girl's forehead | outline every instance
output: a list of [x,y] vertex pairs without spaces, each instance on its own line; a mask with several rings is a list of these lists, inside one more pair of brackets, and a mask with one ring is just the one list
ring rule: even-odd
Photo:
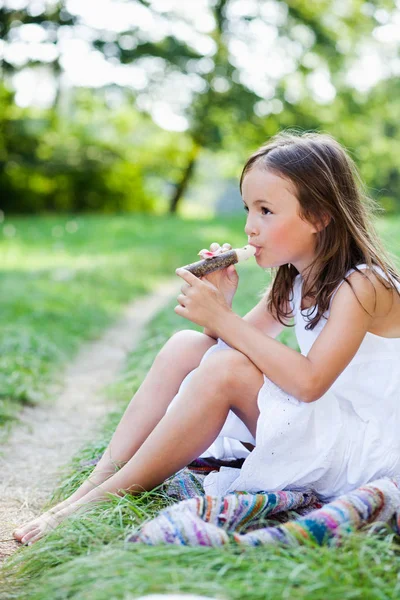
[[275,172],[256,166],[251,169],[244,177],[242,187],[242,191],[244,200],[253,201],[257,199],[264,199],[272,202],[283,197],[287,198],[292,197],[297,201],[295,185],[292,182]]

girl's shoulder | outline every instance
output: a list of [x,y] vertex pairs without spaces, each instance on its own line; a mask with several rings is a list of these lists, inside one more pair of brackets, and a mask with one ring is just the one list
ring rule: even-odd
[[367,264],[360,264],[348,270],[343,278],[338,284],[331,297],[331,304],[334,297],[345,282],[355,291],[359,291],[359,293],[368,297],[372,295],[377,297],[380,296],[387,296],[386,291],[390,294],[394,287],[396,287],[400,294],[400,283],[392,278],[390,282],[382,268],[377,265],[373,265],[369,268]]
[[[400,283],[394,279],[389,278],[379,266],[374,265],[370,269],[365,263],[350,270],[339,284],[332,296],[330,304],[332,306],[334,298],[342,287],[344,282],[347,282],[348,293],[352,292],[356,297],[358,302],[367,313],[371,315],[372,319],[369,329],[370,333],[385,337],[400,338]],[[343,289],[342,294],[346,293]]]

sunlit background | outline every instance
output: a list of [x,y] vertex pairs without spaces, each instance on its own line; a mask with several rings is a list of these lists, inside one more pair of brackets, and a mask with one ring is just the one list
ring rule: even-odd
[[239,209],[237,179],[246,156],[276,131],[289,127],[328,131],[346,145],[357,162],[373,196],[389,211],[399,210],[400,184],[397,158],[400,149],[398,132],[400,55],[400,2],[348,0],[319,1],[239,0],[0,0],[1,35],[0,52],[2,59],[0,174],[2,212],[146,211],[209,215]]

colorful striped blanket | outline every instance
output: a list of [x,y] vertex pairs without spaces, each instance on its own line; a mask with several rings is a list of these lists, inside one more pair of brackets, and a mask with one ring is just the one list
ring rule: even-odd
[[144,524],[129,536],[128,541],[145,543],[149,545],[170,544],[189,546],[219,546],[230,543],[252,546],[268,544],[293,544],[308,540],[320,545],[338,543],[342,536],[373,523],[386,523],[400,536],[400,490],[392,479],[386,478],[372,482],[323,505],[312,492],[287,491],[251,493],[241,492],[218,497],[204,495],[202,481],[210,470],[219,468],[223,463],[212,459],[198,459],[182,470],[164,484],[164,492],[178,502],[161,511],[157,517]]

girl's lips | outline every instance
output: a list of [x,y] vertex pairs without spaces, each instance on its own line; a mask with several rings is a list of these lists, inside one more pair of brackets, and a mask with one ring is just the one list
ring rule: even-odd
[[255,257],[259,256],[262,250],[262,247],[258,246],[255,246],[256,250]]

